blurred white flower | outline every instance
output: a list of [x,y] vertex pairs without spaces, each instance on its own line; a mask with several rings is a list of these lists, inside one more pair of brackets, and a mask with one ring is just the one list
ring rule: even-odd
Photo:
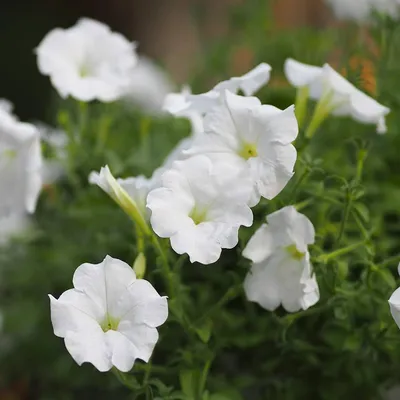
[[[389,300],[389,304],[391,313],[393,318],[400,329],[400,288],[397,288],[391,296]],[[398,266],[398,272],[400,275],[400,263]]]
[[168,307],[166,297],[161,297],[148,281],[136,278],[135,273],[127,264],[107,255],[101,264],[82,264],[75,272],[73,279],[74,288],[66,291],[57,299],[50,295],[51,317],[55,335],[64,339],[66,348],[76,362],[80,365],[85,362],[89,362],[102,372],[110,370],[113,366],[124,372],[131,370],[137,357],[148,363],[159,336],[156,328],[165,322],[168,316]]
[[104,102],[109,102],[119,99],[129,87],[133,70],[137,62],[137,57],[135,49],[136,45],[131,43],[119,33],[112,32],[107,25],[87,18],[79,19],[75,26],[67,29],[57,28],[48,33],[36,49],[38,66],[41,73],[50,76],[52,84],[63,98],[71,96],[78,100],[89,101],[97,99]]
[[268,224],[263,224],[256,232],[250,240],[243,252],[243,256],[249,259],[253,262],[251,269],[246,278],[244,284],[245,293],[249,301],[256,302],[266,309],[272,311],[276,309],[280,304],[289,312],[295,312],[301,309],[305,310],[316,303],[319,299],[319,293],[318,284],[312,271],[308,249],[308,245],[314,243],[315,234],[313,225],[307,217],[300,213],[291,205],[271,214],[267,218]]
[[10,113],[10,107],[6,107],[0,106],[0,194],[0,217],[14,213],[22,214],[26,211],[33,214],[42,186],[42,158],[39,134],[35,126],[18,121],[16,117]]
[[319,100],[321,113],[339,116],[350,116],[354,119],[362,123],[369,124],[376,124],[378,133],[386,133],[385,117],[390,111],[390,109],[380,104],[375,100],[359,90],[333,69],[330,65],[326,64],[322,67],[319,67],[301,63],[292,59],[287,59],[284,66],[285,73],[288,80],[294,87],[299,88],[308,87],[310,97],[315,100]]
[[170,239],[172,248],[179,254],[187,253],[191,261],[206,264],[213,263],[219,259],[223,247],[229,249],[235,247],[238,241],[238,231],[240,226],[251,226],[253,219],[252,212],[247,205],[251,190],[251,182],[233,166],[229,164],[214,164],[208,157],[200,155],[181,161],[177,161],[173,164],[173,168],[165,172],[162,176],[162,187],[150,192],[147,199],[147,206],[151,211],[151,224],[156,234],[161,237]]
[[184,91],[180,94],[173,93],[166,98],[164,105],[164,109],[174,115],[181,116],[186,116],[191,112],[202,114],[206,113],[219,104],[220,95],[227,90],[235,94],[240,90],[247,96],[251,96],[256,92],[264,85],[268,83],[270,76],[271,67],[267,63],[262,63],[247,73],[240,77],[234,77],[219,83],[211,90],[205,93],[194,95],[188,90]]
[[359,0],[355,1],[343,0],[325,0],[331,7],[337,18],[348,20],[353,20],[359,22],[367,22],[371,17],[373,12],[376,12],[388,15],[395,19],[398,18],[400,9],[400,4],[399,0]]
[[207,114],[204,121],[205,134],[197,136],[187,154],[208,154],[213,160],[219,160],[227,162],[247,171],[253,183],[253,192],[250,202],[251,207],[259,202],[261,196],[270,199],[274,198],[286,185],[292,176],[297,155],[295,147],[291,144],[295,139],[298,133],[298,127],[293,105],[283,111],[273,106],[261,104],[258,98],[239,96],[225,90],[221,97],[220,105]]
[[131,177],[124,179],[115,179],[107,165],[101,168],[99,173],[94,171],[91,172],[89,176],[89,183],[97,185],[102,189],[135,221],[138,222],[143,226],[144,221],[149,219],[148,211],[146,208],[146,200],[148,192],[157,185],[158,176],[153,179],[152,178],[148,179],[145,176]]
[[164,70],[147,57],[140,56],[138,62],[132,72],[129,86],[126,95],[127,99],[138,105],[145,111],[152,113],[161,113],[164,100],[168,94],[172,92],[174,86],[170,79]]

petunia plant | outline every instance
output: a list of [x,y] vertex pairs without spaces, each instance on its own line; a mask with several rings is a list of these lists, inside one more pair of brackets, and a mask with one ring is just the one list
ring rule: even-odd
[[[167,83],[162,72],[138,55],[136,45],[102,23],[84,18],[71,28],[50,31],[36,49],[39,72],[48,76],[60,98],[52,128],[18,121],[6,100],[0,103],[0,309],[4,313],[0,337],[0,363],[8,366],[4,378],[10,383],[24,365],[23,382],[41,398],[99,398],[187,400],[342,399],[376,399],[400,383],[397,372],[400,365],[400,307],[397,266],[400,262],[398,151],[399,98],[391,86],[400,87],[400,78],[381,71],[397,53],[394,30],[390,44],[381,45],[374,78],[378,89],[373,94],[349,74],[352,64],[338,65],[327,52],[331,32],[299,34],[298,47],[291,49],[282,32],[260,40],[259,7],[238,9],[254,23],[236,17],[254,54],[254,64],[240,74],[213,64],[218,58],[210,45],[210,68],[200,68],[196,84],[178,89]],[[304,51],[303,38],[309,43],[326,40],[323,50]],[[381,29],[392,29],[376,21],[370,39]],[[223,47],[234,53],[235,44]],[[9,238],[20,232],[20,240]]]

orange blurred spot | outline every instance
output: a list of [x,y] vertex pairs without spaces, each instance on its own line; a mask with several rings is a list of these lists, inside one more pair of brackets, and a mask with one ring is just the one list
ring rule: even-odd
[[234,76],[243,74],[247,72],[254,67],[254,53],[249,47],[241,46],[236,49],[233,53],[231,57],[231,74]]

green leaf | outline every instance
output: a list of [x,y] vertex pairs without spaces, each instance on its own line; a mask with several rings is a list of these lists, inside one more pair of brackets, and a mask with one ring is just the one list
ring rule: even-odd
[[370,221],[370,214],[368,208],[362,203],[354,203],[353,206],[357,213],[363,220],[366,223]]
[[194,400],[196,398],[197,392],[197,388],[199,380],[199,375],[198,371],[192,370],[182,370],[179,375],[180,382],[182,391],[190,400]]
[[391,289],[395,289],[396,287],[396,282],[391,271],[388,269],[387,269],[382,268],[377,270],[380,276],[384,281]]
[[242,396],[241,395],[237,390],[233,389],[225,389],[227,390],[220,391],[211,395],[209,399],[210,400],[242,400]]
[[212,330],[212,321],[209,319],[199,326],[194,328],[197,334],[204,343],[208,343],[209,340],[211,336]]

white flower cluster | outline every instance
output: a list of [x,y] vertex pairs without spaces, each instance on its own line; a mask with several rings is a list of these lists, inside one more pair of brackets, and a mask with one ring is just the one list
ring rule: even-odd
[[[83,18],[73,27],[65,30],[55,29],[47,35],[37,49],[39,71],[50,77],[52,83],[62,97],[71,96],[82,101],[100,100],[106,102],[120,99],[128,94],[130,85],[136,87],[130,93],[138,99],[150,84],[153,100],[145,107],[164,110],[176,116],[188,118],[192,124],[191,135],[179,143],[150,179],[143,176],[115,179],[107,165],[89,175],[90,183],[98,185],[115,201],[134,222],[143,236],[158,241],[157,237],[168,238],[172,249],[179,254],[187,254],[192,263],[210,264],[219,260],[223,249],[232,249],[238,244],[240,226],[250,227],[253,223],[252,209],[263,199],[271,200],[283,190],[293,175],[298,152],[293,144],[298,134],[302,108],[309,97],[318,102],[306,136],[310,138],[328,114],[348,116],[362,123],[377,125],[378,133],[386,132],[385,118],[390,110],[360,91],[326,64],[322,67],[311,66],[288,58],[285,64],[285,73],[289,82],[299,90],[297,110],[292,106],[282,110],[270,105],[264,105],[253,95],[270,80],[271,67],[263,62],[245,75],[223,81],[204,94],[192,94],[189,88],[165,96],[170,87],[156,68],[138,60],[134,45],[101,23]],[[136,278],[135,271],[122,261],[107,256],[101,264],[83,264],[76,270],[73,280],[74,288],[63,293],[58,300],[51,296],[51,316],[55,334],[64,339],[66,347],[77,363],[89,362],[102,372],[115,367],[122,371],[129,371],[137,358],[148,362],[158,338],[157,328],[167,320],[168,308],[166,297],[161,297],[147,280]],[[251,267],[243,284],[248,299],[271,311],[281,305],[289,312],[305,310],[319,301],[319,287],[311,264],[308,246],[314,243],[315,232],[312,222],[292,206],[287,206],[267,216],[267,222],[256,231],[243,251],[243,256],[251,261]],[[6,196],[0,197],[0,214],[12,207],[33,212],[40,189],[40,151],[37,131],[32,126],[20,123],[3,106],[0,110],[0,188],[6,188]],[[392,313],[399,308],[396,291],[391,300]],[[137,259],[144,261],[142,252]]]
[[332,8],[333,11],[338,19],[353,20],[359,22],[365,22],[369,21],[373,13],[377,13],[389,16],[396,20],[399,16],[400,8],[400,0],[325,0]]

